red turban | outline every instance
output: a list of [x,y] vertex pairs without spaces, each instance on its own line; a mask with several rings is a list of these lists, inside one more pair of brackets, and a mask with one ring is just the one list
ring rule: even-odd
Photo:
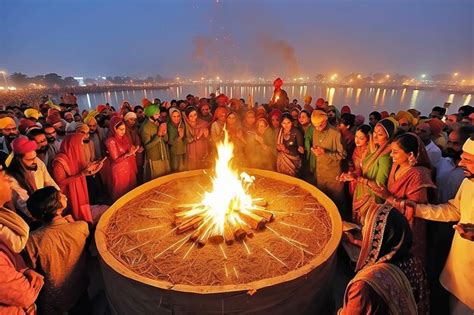
[[21,134],[26,134],[26,133],[28,129],[29,128],[35,125],[35,124],[32,120],[24,118],[22,118],[19,122],[19,124],[18,129]]
[[278,78],[275,79],[273,83],[273,84],[276,88],[280,88],[283,84],[283,83],[282,79],[278,77]]
[[59,111],[55,111],[53,112],[47,116],[46,121],[46,122],[50,124],[54,124],[59,122],[61,121],[61,117]]
[[273,117],[275,116],[279,119],[281,118],[282,112],[278,109],[274,109],[270,112],[269,117]]
[[381,114],[381,118],[383,119],[389,117],[389,113],[386,111],[382,111]]
[[34,151],[37,149],[37,143],[34,141],[28,139],[27,137],[23,136],[19,136],[19,137],[12,141],[12,150],[15,155],[18,154],[25,154],[29,152]]
[[152,105],[151,101],[146,98],[143,98],[142,100],[142,104],[144,108],[148,107],[148,106]]
[[445,125],[442,121],[437,118],[433,118],[427,121],[427,122],[430,126],[432,134],[437,137],[438,136],[439,136],[443,129],[444,129]]
[[322,108],[324,106],[325,100],[322,98],[318,98],[315,104],[316,106],[316,108]]
[[104,110],[108,109],[106,108],[108,107],[104,104],[99,104],[97,107],[97,111],[100,113]]
[[351,114],[351,110],[349,106],[348,105],[344,105],[341,109],[340,113],[342,114],[340,115],[347,113]]

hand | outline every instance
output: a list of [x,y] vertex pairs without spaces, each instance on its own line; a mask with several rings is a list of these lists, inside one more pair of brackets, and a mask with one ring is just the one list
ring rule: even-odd
[[301,154],[305,153],[304,152],[304,148],[300,146],[299,148],[298,146],[298,152]]
[[277,150],[281,152],[285,150],[285,146],[282,144],[278,144],[277,146]]
[[257,134],[255,134],[255,139],[259,144],[263,144],[264,142],[264,141],[263,137]]
[[130,156],[135,155],[138,150],[141,147],[132,145],[127,154]]
[[474,224],[470,223],[459,223],[453,226],[453,227],[460,235],[463,238],[470,241],[474,241]]
[[320,156],[324,155],[325,151],[325,149],[318,146],[319,147],[311,148],[311,149],[314,154],[319,157]]
[[82,170],[82,174],[86,176],[89,176],[94,175],[98,172],[99,172],[103,165],[103,161],[93,161],[95,162],[91,162]]
[[206,128],[204,128],[202,132],[202,134],[206,139],[209,135],[209,130]]
[[27,278],[31,285],[35,290],[35,291],[39,291],[42,287],[44,283],[44,277],[32,269],[27,269],[24,273],[25,277]]
[[375,182],[369,181],[368,186],[372,189],[375,194],[384,199],[387,199],[392,196],[392,195],[384,185],[376,184]]
[[70,223],[75,222],[75,221],[72,216],[73,215],[68,214],[70,215],[67,215],[63,217],[66,221]]
[[179,138],[183,138],[184,136],[184,128],[182,127],[178,127],[178,134]]
[[141,146],[138,146],[137,154],[138,153],[142,153],[144,150],[145,149]]

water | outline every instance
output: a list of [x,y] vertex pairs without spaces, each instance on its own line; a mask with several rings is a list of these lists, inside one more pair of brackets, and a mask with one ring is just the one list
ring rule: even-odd
[[[461,105],[472,105],[471,94],[452,94],[435,89],[429,90],[418,90],[382,88],[321,87],[313,84],[307,85],[284,85],[291,102],[295,97],[302,106],[305,95],[311,95],[314,103],[318,97],[323,97],[331,104],[340,108],[344,105],[350,105],[353,113],[360,114],[367,116],[373,110],[381,111],[396,112],[403,109],[414,108],[427,116],[433,106],[442,106],[446,102],[451,102],[452,104],[448,112],[455,112]],[[186,85],[157,90],[141,90],[111,91],[100,93],[91,93],[83,95],[77,95],[81,109],[89,109],[94,108],[99,104],[108,102],[118,110],[122,101],[127,100],[133,105],[141,104],[141,100],[146,97],[151,100],[158,97],[163,101],[169,101],[173,99],[185,99],[187,93],[202,97],[207,96],[211,93],[223,93],[230,97],[247,99],[253,94],[254,102],[267,103],[271,97],[273,90],[273,86],[250,86],[222,85],[218,87],[207,85]]]

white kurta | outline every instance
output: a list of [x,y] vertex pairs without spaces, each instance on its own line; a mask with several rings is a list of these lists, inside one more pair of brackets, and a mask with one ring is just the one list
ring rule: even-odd
[[[443,286],[463,303],[474,310],[474,242],[463,238],[457,233],[455,233],[450,252],[442,273],[440,277],[440,281]],[[474,180],[465,178],[462,183],[454,199],[449,200],[447,204],[433,205],[417,205],[416,212],[416,216],[425,219],[444,222],[455,221],[459,221],[459,223],[474,223]]]

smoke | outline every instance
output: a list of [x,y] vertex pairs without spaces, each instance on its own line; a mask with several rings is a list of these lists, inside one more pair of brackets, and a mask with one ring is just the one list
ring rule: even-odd
[[286,76],[295,77],[300,74],[300,68],[296,56],[294,48],[286,41],[284,40],[272,38],[269,34],[260,34],[257,41],[260,43],[263,54],[268,58],[269,56],[277,64],[273,64],[273,67],[278,69],[282,76]]

